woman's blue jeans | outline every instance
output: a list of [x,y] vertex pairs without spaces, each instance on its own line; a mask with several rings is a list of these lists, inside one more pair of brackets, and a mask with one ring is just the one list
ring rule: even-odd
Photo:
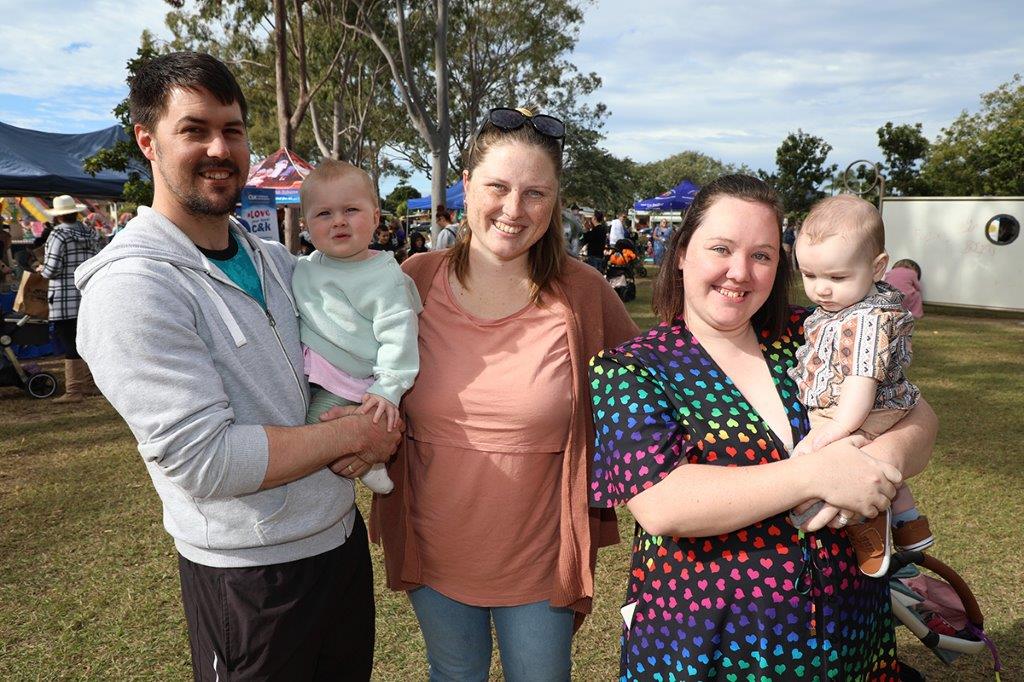
[[488,680],[492,651],[491,620],[496,632],[504,678],[509,682],[565,682],[570,679],[571,653],[574,613],[569,608],[554,608],[544,601],[524,605],[503,607],[475,607],[453,600],[425,586],[408,592],[425,640],[432,682],[474,682]]

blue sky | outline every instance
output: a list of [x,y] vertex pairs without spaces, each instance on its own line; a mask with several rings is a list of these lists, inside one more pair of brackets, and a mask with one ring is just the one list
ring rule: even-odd
[[[618,155],[649,162],[689,148],[756,168],[773,168],[775,149],[788,132],[799,128],[824,138],[835,147],[829,160],[844,166],[858,158],[880,159],[875,130],[886,122],[922,124],[930,140],[963,109],[978,110],[979,96],[1024,71],[1024,13],[1015,2],[920,2],[861,3],[776,1],[717,3],[661,0],[603,0],[588,8],[573,60],[582,71],[596,71],[605,83],[595,97],[609,106],[605,146]],[[110,110],[126,93],[124,64],[134,54],[143,28],[167,36],[162,20],[169,7],[161,0],[0,0],[0,15],[5,18],[5,44],[0,61],[0,122],[63,133],[93,130],[114,122]],[[412,182],[423,191],[430,185],[418,176]]]

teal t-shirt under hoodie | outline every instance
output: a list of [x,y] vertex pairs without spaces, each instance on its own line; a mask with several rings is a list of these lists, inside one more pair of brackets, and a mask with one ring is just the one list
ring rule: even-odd
[[266,305],[262,288],[262,284],[251,257],[245,249],[240,247],[234,235],[229,232],[229,244],[227,249],[217,251],[196,247],[233,282],[257,301],[266,310]]

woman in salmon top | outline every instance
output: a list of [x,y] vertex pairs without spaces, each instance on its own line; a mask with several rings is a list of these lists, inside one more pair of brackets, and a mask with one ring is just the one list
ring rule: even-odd
[[521,109],[490,110],[474,138],[463,175],[468,226],[451,249],[411,257],[402,267],[416,283],[424,304],[419,330],[420,375],[402,403],[408,428],[396,459],[388,466],[396,491],[375,498],[371,534],[383,544],[390,588],[407,591],[424,635],[432,680],[486,680],[491,663],[491,623],[496,631],[506,680],[569,680],[573,627],[591,607],[596,548],[619,540],[613,513],[587,508],[587,478],[595,440],[586,380],[587,361],[594,353],[634,336],[637,327],[600,273],[566,256],[561,220],[560,181],[564,127],[560,120]]

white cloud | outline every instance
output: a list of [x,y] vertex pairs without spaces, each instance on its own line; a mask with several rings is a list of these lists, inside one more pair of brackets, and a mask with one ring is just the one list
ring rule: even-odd
[[965,14],[963,5],[951,2],[913,2],[890,6],[883,16],[869,8],[827,3],[776,2],[715,4],[661,0],[635,3],[606,1],[589,11],[574,58],[580,70],[600,73],[604,85],[594,98],[607,104],[612,113],[606,127],[606,146],[614,153],[649,162],[686,149],[696,149],[735,163],[773,167],[775,149],[787,133],[799,128],[825,138],[834,148],[831,160],[841,164],[860,157],[878,158],[876,129],[885,123],[923,123],[926,135],[933,137],[964,108],[977,109],[979,95],[1008,80],[1024,61],[1024,47],[1018,38],[1024,27],[1024,14],[1005,3],[981,2]]
[[102,90],[123,89],[126,75],[125,64],[136,52],[142,30],[148,28],[159,35],[167,35],[163,17],[172,8],[161,0],[137,0],[133,2],[114,0],[42,0],[31,2],[16,0],[0,0],[0,13],[4,18],[4,67],[0,72],[0,95],[14,95],[44,99],[62,99],[71,90]]

